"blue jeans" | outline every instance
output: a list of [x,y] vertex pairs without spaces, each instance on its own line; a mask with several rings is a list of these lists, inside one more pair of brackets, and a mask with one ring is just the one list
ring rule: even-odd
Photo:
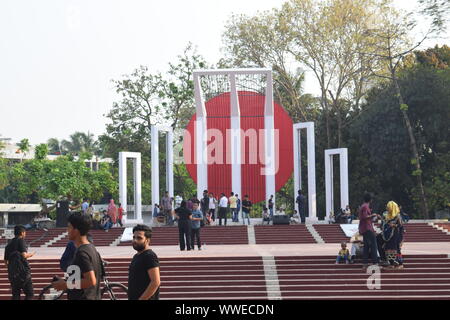
[[238,222],[239,221],[238,218],[238,212],[237,208],[230,208],[232,217],[232,221],[234,222]]
[[273,208],[271,208],[269,209],[270,213],[270,219],[273,220]]
[[105,224],[104,229],[104,230],[108,230],[112,228],[113,224],[111,221],[109,221]]
[[242,213],[243,221],[244,226],[245,224],[245,220],[247,217],[248,223],[248,225],[252,224],[250,222],[249,213],[243,211]]
[[336,261],[338,263],[340,263],[342,259],[346,262],[350,261],[349,260],[349,256],[347,255],[346,255],[343,257],[339,255],[338,254]]

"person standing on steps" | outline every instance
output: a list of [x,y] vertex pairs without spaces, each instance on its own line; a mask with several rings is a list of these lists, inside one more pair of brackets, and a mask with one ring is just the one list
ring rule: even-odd
[[298,195],[296,201],[296,202],[298,206],[298,212],[300,216],[301,220],[301,223],[304,224],[305,222],[305,205],[306,201],[305,197],[302,193],[302,190],[298,190]]
[[132,243],[133,249],[137,251],[132,260],[129,267],[128,284],[128,300],[159,300],[160,286],[160,267],[159,260],[154,251],[150,248],[152,232],[151,228],[145,225],[136,225],[133,229],[133,241]]
[[26,230],[24,226],[20,225],[15,225],[14,232],[15,237],[11,240],[5,248],[4,255],[4,262],[8,272],[8,278],[11,284],[12,300],[20,300],[21,291],[23,291],[25,295],[25,300],[32,300],[34,295],[31,274],[31,270],[28,261],[29,258],[33,257],[35,253],[28,253],[27,245],[25,241],[26,235]]
[[221,193],[221,197],[219,203],[219,213],[218,211],[219,219],[219,226],[223,225],[222,224],[222,219],[225,219],[224,224],[226,227],[227,221],[227,214],[228,204],[228,200],[224,193]]
[[191,250],[191,228],[192,212],[187,207],[187,203],[183,200],[180,205],[180,207],[175,210],[176,215],[176,219],[178,219],[179,237],[180,246],[180,250],[183,251],[186,249],[189,251]]
[[363,270],[366,270],[368,266],[368,262],[369,252],[370,252],[372,263],[374,265],[378,265],[377,246],[376,236],[373,224],[373,218],[378,217],[380,220],[381,218],[378,214],[372,214],[370,207],[372,200],[372,196],[368,193],[364,195],[364,204],[360,207],[359,216],[359,232],[363,237],[364,248],[363,253]]
[[195,244],[195,239],[197,239],[197,242],[198,250],[201,250],[201,241],[200,236],[201,226],[201,222],[203,219],[203,215],[201,211],[199,210],[198,205],[199,204],[195,203],[193,205],[192,217],[191,226],[191,249],[194,250]]

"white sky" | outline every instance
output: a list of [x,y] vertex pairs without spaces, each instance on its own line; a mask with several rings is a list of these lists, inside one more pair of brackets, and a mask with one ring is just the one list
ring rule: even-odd
[[[74,131],[91,132],[97,136],[103,133],[107,119],[104,115],[118,98],[112,88],[111,79],[119,79],[121,75],[130,73],[140,65],[146,65],[153,71],[165,71],[168,62],[173,61],[183,50],[189,41],[198,46],[198,51],[211,63],[216,63],[221,56],[222,36],[225,22],[232,13],[253,14],[279,5],[284,1],[278,0],[119,0],[1,0],[0,8],[0,136],[12,138],[15,143],[24,138],[29,138],[32,144],[45,142],[51,137],[66,139]],[[307,74],[305,92],[316,93],[317,87],[312,76]],[[410,9],[412,0],[395,0],[399,6]]]

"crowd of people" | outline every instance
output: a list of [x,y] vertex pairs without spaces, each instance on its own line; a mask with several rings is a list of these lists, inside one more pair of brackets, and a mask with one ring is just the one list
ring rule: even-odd
[[[359,209],[358,219],[359,218],[358,232],[353,236],[350,241],[352,245],[351,251],[348,250],[345,242],[341,244],[341,249],[336,260],[336,265],[342,261],[346,263],[354,263],[356,258],[362,258],[363,264],[363,268],[367,270],[369,257],[373,265],[379,265],[386,268],[403,269],[403,264],[402,249],[405,230],[403,225],[410,219],[404,214],[402,215],[401,207],[393,201],[389,201],[386,206],[386,210],[383,216],[372,212],[371,206],[372,198],[370,194],[364,195],[364,202]],[[380,233],[375,231],[374,223],[380,221]]]
[[202,199],[198,199],[196,194],[186,201],[179,195],[174,198],[170,197],[167,191],[162,199],[160,204],[154,204],[153,209],[153,220],[168,225],[173,225],[180,221],[177,217],[177,209],[181,207],[184,202],[185,207],[192,212],[194,209],[194,204],[198,204],[198,209],[202,214],[201,225],[214,225],[218,223],[219,226],[226,225],[229,217],[231,217],[231,221],[238,223],[241,216],[243,224],[251,224],[250,217],[253,204],[250,200],[249,196],[245,195],[242,202],[238,194],[231,192],[228,198],[223,192],[218,199],[214,194],[204,190]]
[[[92,239],[88,234],[93,225],[92,217],[84,212],[74,212],[68,216],[68,230],[69,241],[60,261],[60,267],[66,274],[63,278],[54,276],[52,283],[53,288],[60,291],[67,291],[67,299],[72,300],[101,300],[100,283],[105,275],[103,260],[94,245]],[[160,282],[159,259],[150,247],[152,233],[151,228],[145,225],[138,225],[133,228],[133,237],[132,246],[136,252],[129,266],[128,283],[128,300],[159,300]],[[4,261],[8,271],[8,276],[12,290],[12,299],[19,301],[22,291],[25,295],[25,300],[31,300],[34,296],[33,283],[28,259],[33,257],[35,253],[29,253],[25,240],[26,236],[25,226],[17,225],[14,230],[15,237],[5,246]],[[79,281],[71,282],[71,277],[78,275],[76,270],[79,270]],[[67,274],[69,270],[74,270],[72,274]]]
[[113,227],[119,226],[123,228],[123,220],[124,210],[120,202],[116,205],[112,198],[106,210],[99,211],[94,210],[94,202],[86,198],[84,198],[81,204],[81,213],[91,216],[93,223],[93,229],[109,231]]

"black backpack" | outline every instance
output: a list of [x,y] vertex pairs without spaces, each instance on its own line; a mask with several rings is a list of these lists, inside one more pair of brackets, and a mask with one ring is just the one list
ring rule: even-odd
[[28,262],[22,255],[19,251],[14,251],[9,255],[8,264],[8,277],[11,283],[17,286],[22,286],[31,279],[31,273],[30,268]]

